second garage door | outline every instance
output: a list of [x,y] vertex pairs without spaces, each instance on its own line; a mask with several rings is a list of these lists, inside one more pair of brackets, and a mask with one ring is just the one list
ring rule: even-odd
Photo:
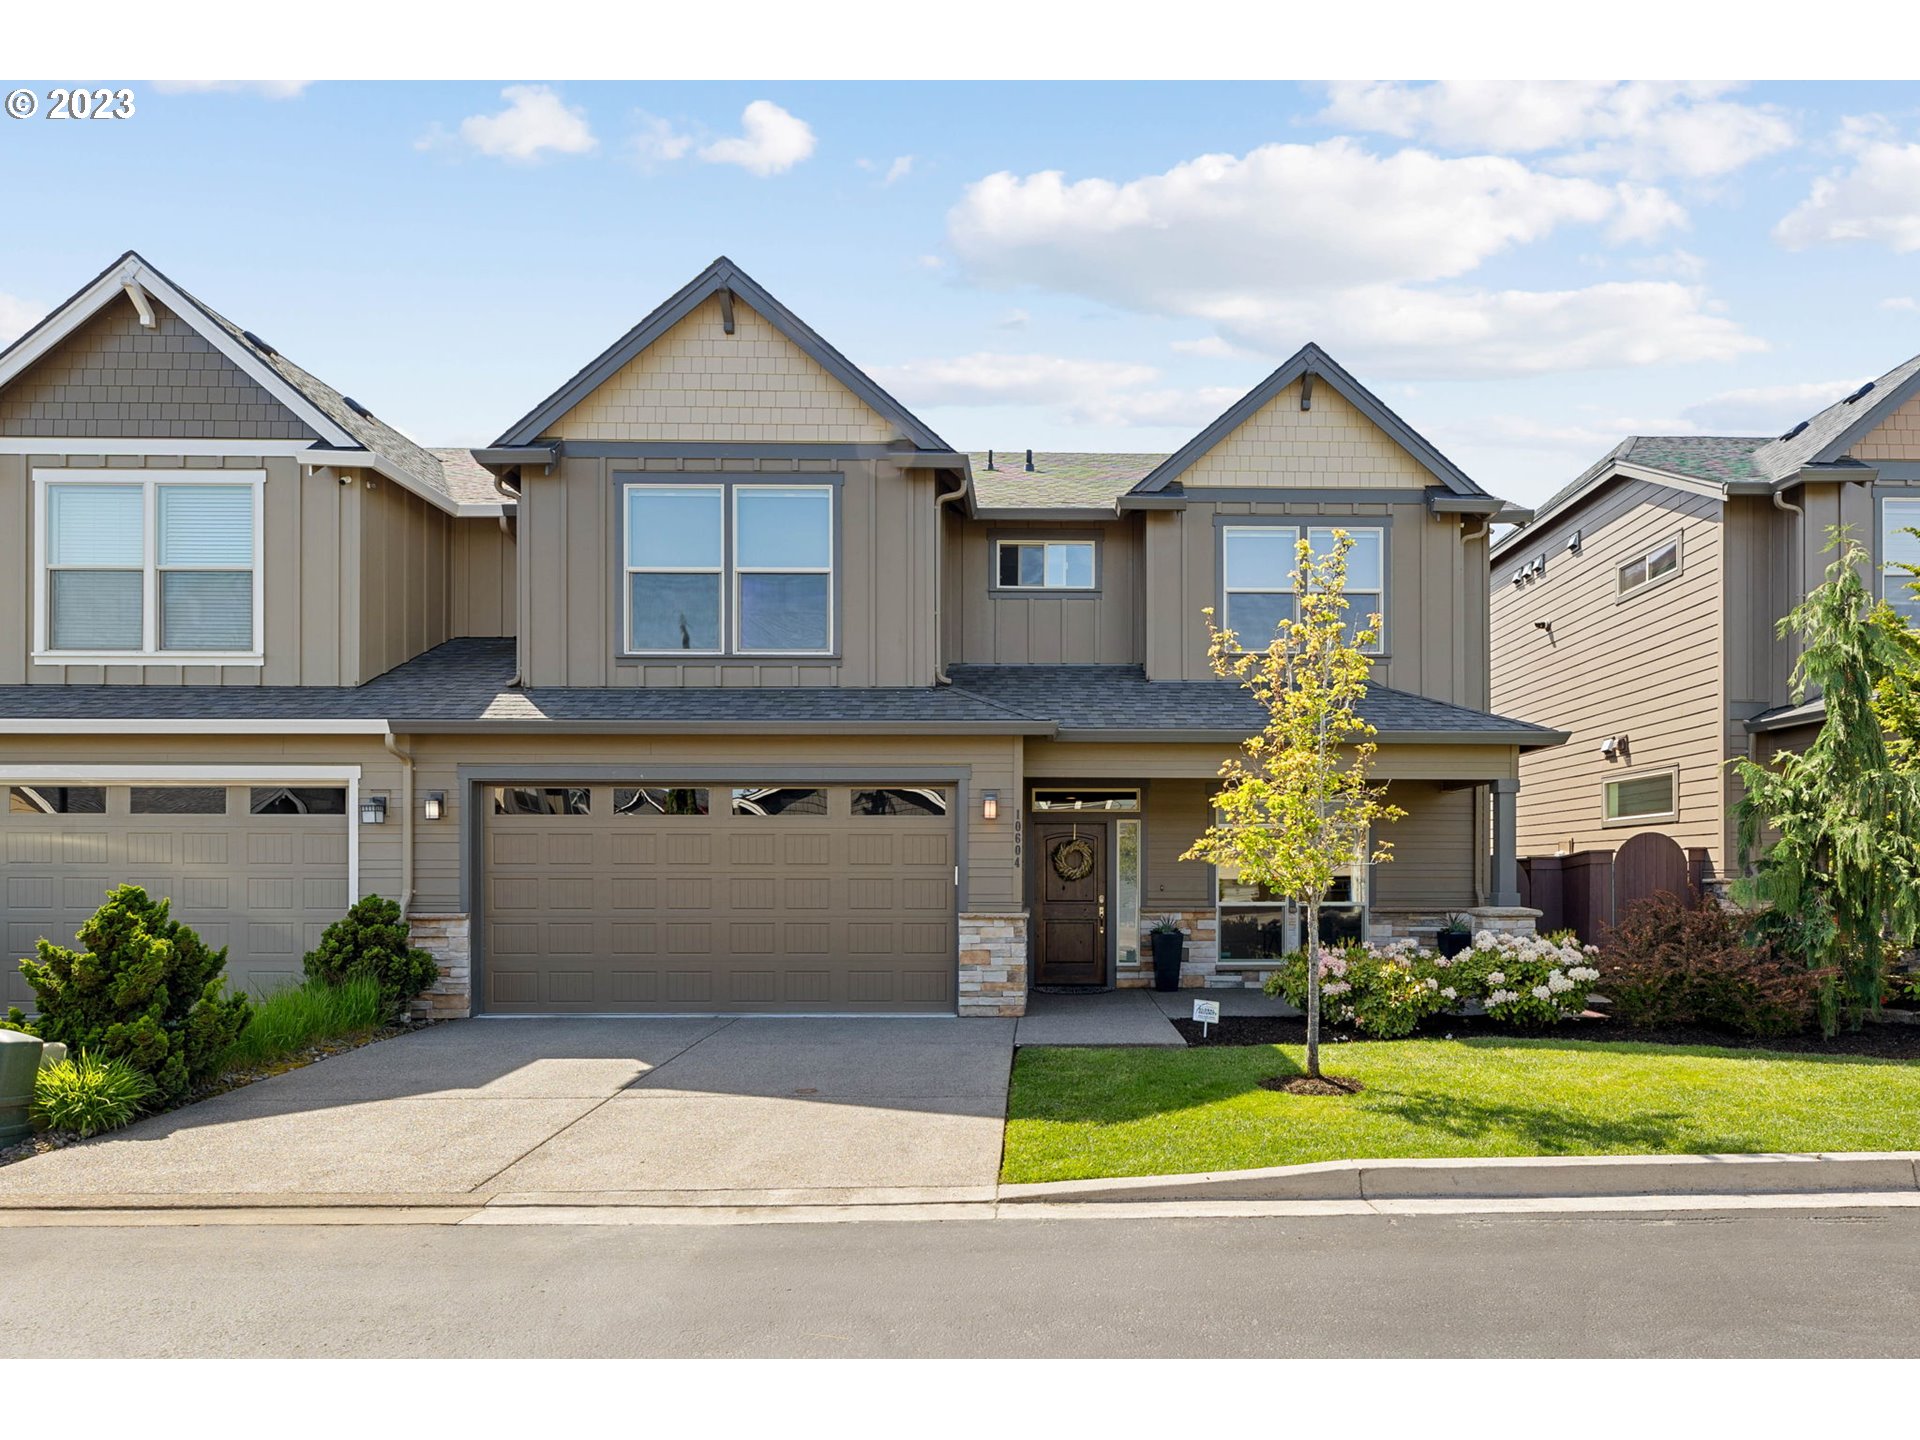
[[782,1013],[952,1013],[955,1005],[955,834],[951,786],[638,784],[480,787],[485,839],[482,877],[484,1008],[493,1013],[748,1012]]

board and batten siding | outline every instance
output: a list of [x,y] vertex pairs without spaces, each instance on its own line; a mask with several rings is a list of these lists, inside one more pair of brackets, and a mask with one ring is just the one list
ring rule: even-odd
[[[1144,545],[1139,516],[1110,520],[1035,521],[948,516],[942,566],[944,657],[947,664],[1141,664],[1145,657]],[[997,540],[1093,540],[1097,547],[1096,589],[1090,592],[1001,590],[995,586],[994,557]]]
[[[1612,850],[1641,830],[1657,830],[1685,847],[1708,847],[1716,873],[1723,873],[1725,791],[1721,766],[1726,738],[1726,673],[1722,617],[1723,539],[1721,499],[1628,479],[1556,518],[1500,559],[1493,575],[1493,710],[1570,732],[1569,743],[1521,757],[1517,836],[1521,856],[1590,849]],[[1606,782],[1659,769],[1677,771],[1677,820],[1603,825]],[[1620,597],[1616,567],[1679,535],[1683,557],[1678,575]],[[1628,736],[1627,758],[1610,762],[1600,752],[1604,738]],[[1513,572],[1544,554],[1545,574],[1517,587]],[[1566,548],[1575,529],[1582,535],[1580,554]],[[1550,621],[1551,635],[1535,626]]]
[[1483,901],[1489,824],[1484,788],[1447,786],[1436,781],[1404,780],[1388,783],[1386,801],[1406,812],[1400,820],[1375,826],[1375,841],[1390,844],[1390,860],[1370,866],[1370,906],[1383,909],[1465,910]]
[[359,642],[358,673],[364,680],[378,675],[444,642],[452,634],[449,563],[453,520],[444,511],[382,477],[371,484],[361,479],[359,563]]
[[504,637],[516,634],[517,612],[515,573],[516,546],[512,534],[496,517],[451,520],[448,571],[451,634],[455,636]]

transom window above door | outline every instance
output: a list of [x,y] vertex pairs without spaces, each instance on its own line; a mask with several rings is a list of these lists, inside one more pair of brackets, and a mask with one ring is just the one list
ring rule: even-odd
[[65,471],[36,473],[35,655],[68,663],[152,659],[257,663],[261,654],[261,519],[264,475],[258,472],[192,472]]
[[834,494],[833,486],[724,482],[712,484],[629,483],[623,487],[624,651],[631,654],[829,654],[833,650]]
[[[1222,527],[1222,625],[1235,631],[1244,649],[1265,649],[1283,621],[1296,619],[1293,573],[1297,567],[1300,528],[1291,525]],[[1350,636],[1368,628],[1371,615],[1384,617],[1368,653],[1381,653],[1385,647],[1384,561],[1385,530],[1376,526],[1309,527],[1305,532],[1316,560],[1334,553],[1337,529],[1346,531],[1352,542],[1347,555],[1347,628]]]
[[1000,589],[1043,590],[1092,590],[1096,583],[1095,542],[1085,541],[1000,540],[996,542],[995,585]]

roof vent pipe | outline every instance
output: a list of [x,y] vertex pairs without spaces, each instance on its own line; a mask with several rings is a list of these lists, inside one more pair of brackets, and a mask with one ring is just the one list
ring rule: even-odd
[[987,460],[986,469],[993,472],[996,469],[995,462],[995,452],[990,449],[987,453]]
[[1034,471],[1033,451],[1030,448],[1025,451],[1025,469],[1028,473]]

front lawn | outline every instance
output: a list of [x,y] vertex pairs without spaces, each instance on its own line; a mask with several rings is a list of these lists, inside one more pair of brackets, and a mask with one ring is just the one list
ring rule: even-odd
[[1853,1057],[1790,1055],[1766,1051],[1504,1038],[1337,1043],[1323,1046],[1323,1071],[1363,1082],[1363,1092],[1347,1097],[1298,1096],[1261,1088],[1261,1079],[1301,1073],[1303,1050],[1289,1045],[1177,1050],[1022,1048],[1014,1065],[1002,1179],[1008,1183],[1249,1168],[1351,1158],[1840,1151],[1920,1149],[1920,1064]]

